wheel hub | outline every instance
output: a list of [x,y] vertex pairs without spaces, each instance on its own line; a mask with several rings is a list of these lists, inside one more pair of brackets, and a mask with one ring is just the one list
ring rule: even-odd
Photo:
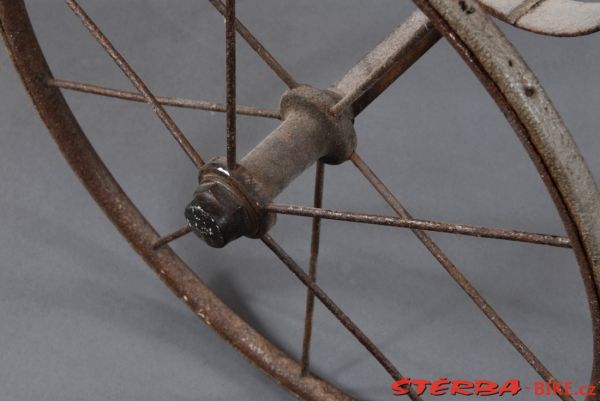
[[201,168],[199,176],[199,186],[192,201],[185,209],[185,216],[192,230],[210,246],[219,248],[242,236],[258,238],[265,234],[275,222],[275,217],[264,212],[263,206],[269,203],[298,176],[319,159],[331,164],[340,164],[350,157],[356,146],[356,136],[353,125],[353,115],[349,109],[336,116],[329,111],[339,100],[339,96],[333,92],[320,90],[307,86],[301,86],[288,91],[283,95],[280,106],[283,122],[239,162],[235,169],[228,171],[224,158],[214,158]]

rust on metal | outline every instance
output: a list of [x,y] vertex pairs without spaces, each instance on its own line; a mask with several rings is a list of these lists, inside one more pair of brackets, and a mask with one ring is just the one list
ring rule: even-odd
[[201,319],[268,376],[300,399],[314,401],[329,399],[336,401],[352,401],[349,397],[334,386],[313,375],[301,376],[301,367],[296,361],[271,343],[227,307],[178,256],[166,245],[154,251],[153,246],[160,237],[123,191],[95,151],[85,135],[58,88],[46,84],[52,75],[32,29],[23,0],[0,0],[0,28],[11,58],[42,119],[70,166],[94,199],[133,248],[171,291]]
[[336,114],[348,107],[352,107],[353,112],[356,116],[386,89],[438,41],[441,36],[433,27],[427,17],[417,10],[358,63],[347,72],[331,89],[342,95],[342,99],[332,108],[331,112]]
[[152,246],[154,250],[156,250],[177,239],[182,237],[191,232],[191,228],[188,224],[178,229],[157,240]]
[[[272,55],[258,40],[248,29],[248,28],[237,19],[236,18],[235,27],[237,31],[245,40],[248,44],[290,89],[297,87],[299,84],[290,74]],[[226,8],[221,0],[209,0],[212,5],[225,17],[226,13]]]
[[[300,267],[268,234],[260,238],[263,242],[290,270],[321,302],[340,322],[365,348],[380,364],[390,375],[395,380],[403,379],[402,375],[395,366],[385,355],[370,339],[339,307]],[[416,401],[422,400],[420,396],[411,388],[407,394],[411,400]]]
[[[456,50],[490,94],[507,119],[529,155],[552,199],[562,220],[581,271],[590,309],[593,330],[594,362],[590,381],[590,385],[600,385],[600,313],[598,306],[600,299],[600,195],[594,179],[587,168],[574,140],[538,81],[525,62],[510,44],[499,29],[486,17],[477,3],[471,0],[464,0],[478,11],[468,14],[456,4],[443,0],[415,0],[415,2]],[[598,395],[590,399],[599,400]],[[533,87],[535,95],[530,95]]]
[[[427,233],[421,230],[413,229],[415,235],[452,278],[477,306],[481,311],[511,344],[546,382],[558,382],[551,373],[499,315],[439,246],[433,240]],[[373,186],[386,202],[401,218],[412,219],[411,215],[385,185],[360,157],[356,152],[350,160]],[[563,395],[565,401],[574,401],[569,395]]]
[[226,148],[227,168],[232,171],[236,165],[236,66],[236,32],[235,28],[236,14],[236,9],[235,0],[226,0],[225,22],[226,42],[226,130]]
[[339,99],[338,95],[329,91],[323,91],[307,86],[299,86],[286,92],[282,98],[280,107],[283,121],[277,128],[243,158],[239,162],[235,169],[231,170],[218,159],[214,159],[204,168],[200,170],[200,184],[192,202],[186,208],[185,215],[194,232],[210,246],[221,247],[242,236],[257,238],[265,234],[273,223],[273,219],[264,209],[289,183],[309,167],[321,159],[325,162],[337,164],[347,160],[356,147],[356,136],[353,125],[353,116],[349,111],[337,116],[330,115],[329,110]]
[[[309,287],[307,291],[305,313],[304,332],[303,336],[301,361],[302,373],[304,375],[308,374],[310,359],[310,350],[312,334],[315,295]],[[320,242],[320,234],[321,218],[318,216],[313,216],[312,220],[310,257],[309,262],[308,277],[311,282],[316,283],[318,261]],[[314,208],[322,208],[323,198],[325,165],[322,161],[318,161],[316,166],[314,195],[313,202]]]
[[451,223],[428,220],[424,220],[369,214],[302,206],[270,204],[266,206],[266,211],[274,213],[292,215],[368,224],[415,229],[425,231],[432,231],[486,238],[507,240],[559,247],[570,248],[570,240],[566,237],[547,234],[540,234],[520,231]]
[[[40,115],[70,165],[107,216],[166,285],[198,316],[259,368],[300,399],[345,401],[351,399],[333,386],[308,372],[314,298],[318,298],[396,380],[402,377],[395,366],[316,283],[316,267],[319,247],[320,219],[324,218],[409,228],[494,325],[546,382],[557,381],[424,230],[430,230],[529,242],[573,248],[580,267],[590,307],[594,333],[594,362],[590,384],[600,385],[600,196],[596,185],[567,129],[529,68],[475,0],[414,0],[420,9],[327,91],[299,85],[235,16],[234,1],[209,0],[226,18],[226,49],[227,105],[155,96],[75,0],[65,0],[87,28],[137,88],[140,94],[54,79],[36,40],[23,0],[0,0],[0,27],[12,59]],[[569,238],[555,236],[414,219],[354,150],[357,144],[352,119],[444,35],[489,92],[519,137],[548,190],[563,221]],[[149,103],[185,152],[200,169],[200,185],[186,212],[188,225],[161,238],[119,186],[92,147],[60,92],[60,88]],[[231,311],[167,245],[192,230],[212,246],[221,246],[243,235],[261,239],[308,288],[302,365],[281,351]],[[282,97],[280,126],[236,164],[235,145],[235,115],[245,109],[235,103],[235,29],[291,89]],[[480,0],[488,12],[526,29],[554,35],[573,36],[598,30],[600,4],[587,4],[565,0]],[[323,162],[334,164],[350,159],[400,217],[390,217],[322,209]],[[161,105],[225,110],[228,123],[228,157],[213,159],[206,165]],[[274,212],[313,217],[310,269],[306,274],[266,232],[274,222]],[[270,204],[291,181],[315,162],[317,166],[314,208]],[[268,116],[265,110],[246,108],[245,112]],[[410,399],[421,399],[411,390]],[[600,400],[600,394],[587,400]],[[563,394],[564,401],[574,398]]]
[[194,148],[174,121],[157,100],[153,94],[144,82],[124,58],[115,48],[109,40],[75,0],[64,0],[71,9],[80,19],[83,24],[97,41],[104,49],[132,83],[136,88],[144,97],[168,130],[193,163],[199,168],[204,164],[202,157]]
[[[53,78],[48,80],[48,85],[64,89],[130,101],[147,103],[145,97],[138,93],[116,89],[85,83],[76,82]],[[202,110],[226,113],[226,104],[172,97],[156,96],[156,100],[162,105],[182,108]],[[263,108],[259,108],[250,106],[236,105],[236,114],[276,119],[281,119],[279,111]]]

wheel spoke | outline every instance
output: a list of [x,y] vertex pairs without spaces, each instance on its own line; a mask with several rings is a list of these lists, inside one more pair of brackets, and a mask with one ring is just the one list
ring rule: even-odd
[[226,26],[226,115],[226,136],[227,166],[229,170],[233,170],[236,165],[236,72],[236,44],[235,23],[236,19],[235,14],[235,0],[226,0],[225,24]]
[[[314,307],[314,301],[315,295],[308,287],[307,292],[304,331],[302,347],[301,370],[301,375],[305,375],[309,372],[310,356],[310,348],[311,342]],[[317,268],[320,240],[320,228],[321,218],[314,215],[312,223],[311,246],[311,251],[309,263],[309,272],[308,276],[311,282],[316,283]],[[325,164],[321,161],[317,161],[316,172],[314,198],[314,205],[316,209],[322,207],[324,179],[324,174]]]
[[570,248],[570,242],[567,237],[518,231],[461,224],[455,224],[437,221],[410,219],[388,216],[350,212],[346,211],[307,207],[292,205],[282,205],[272,204],[265,207],[268,212],[283,214],[335,220],[395,227],[441,232],[487,238],[507,240],[560,247]]
[[[64,89],[130,101],[147,103],[145,97],[138,93],[104,87],[87,83],[82,83],[52,78],[47,81],[48,85]],[[226,112],[226,104],[180,98],[159,96],[155,96],[156,100],[163,105],[184,108],[220,112]],[[281,118],[279,111],[263,108],[258,108],[250,106],[244,106],[236,105],[236,113],[242,115],[279,119]]]
[[[470,282],[448,257],[428,235],[423,231],[414,229],[413,231],[416,236],[456,282],[466,293],[483,313],[496,327],[501,333],[543,379],[547,382],[559,382],[542,363],[514,332]],[[394,211],[401,217],[407,219],[413,218],[383,183],[358,155],[355,152],[350,159],[358,169],[372,185]],[[566,401],[574,401],[573,397],[566,395],[560,395],[560,398]]]
[[[313,282],[310,278],[296,262],[268,235],[264,235],[261,239],[289,269],[305,285],[340,322],[375,358],[391,376],[395,381],[404,378],[392,363],[372,341],[366,335],[339,307],[317,284]],[[422,399],[410,388],[409,397],[414,401]]]
[[191,232],[191,228],[188,224],[170,233],[165,236],[158,239],[152,246],[153,249],[156,250],[177,239],[182,237]]
[[204,164],[203,160],[170,116],[158,101],[144,82],[116,49],[100,29],[75,0],[64,0],[71,9],[80,19],[83,24],[123,72],[129,79],[138,91],[142,94],[146,101],[153,109],[157,115],[175,139],[195,165],[199,168]]
[[[237,19],[235,21],[235,27],[237,31],[245,40],[249,45],[264,61],[275,73],[289,88],[293,88],[299,85],[293,78],[284,68],[244,25]],[[214,7],[224,16],[226,15],[226,8],[222,1],[218,0],[209,0]]]

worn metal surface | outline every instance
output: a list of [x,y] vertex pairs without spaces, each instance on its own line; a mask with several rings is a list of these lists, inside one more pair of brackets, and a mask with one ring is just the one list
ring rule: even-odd
[[102,33],[98,27],[93,21],[79,5],[75,0],[66,0],[67,4],[80,19],[86,28],[109,55],[148,103],[179,145],[194,164],[199,168],[204,164],[202,157],[194,148],[181,130],[140,77],[116,49],[106,36]]
[[266,233],[275,221],[275,217],[267,215],[263,209],[259,191],[255,191],[254,180],[244,167],[238,166],[233,170],[228,170],[227,162],[224,158],[220,157],[210,160],[200,171],[200,184],[194,194],[194,198],[185,209],[185,217],[193,232],[211,247],[219,248],[223,247],[230,242],[243,236],[257,238]]
[[[274,252],[274,253],[290,270],[322,303],[340,322],[372,355],[384,368],[394,380],[401,380],[403,376],[391,361],[371,340],[315,282],[304,271],[269,235],[265,235],[261,239],[266,246]],[[408,395],[411,400],[416,401],[422,401],[421,397],[415,393],[413,389],[409,389]]]
[[[235,21],[235,27],[237,31],[244,39],[248,44],[263,60],[284,83],[291,89],[299,85],[299,84],[291,75],[271,54],[249,30],[245,25],[236,18]],[[225,4],[220,0],[209,0],[212,5],[225,17],[226,11]]]
[[235,0],[226,0],[225,22],[226,50],[226,138],[227,167],[230,171],[236,167],[236,31],[235,27],[236,19],[236,5]]
[[[592,383],[598,384],[599,370],[598,362],[600,315],[598,309],[600,274],[600,202],[597,188],[571,137],[533,75],[522,60],[474,0],[415,0],[428,18],[417,12],[334,87],[337,95],[302,86],[289,92],[288,106],[282,104],[282,125],[243,159],[235,169],[229,169],[224,161],[216,160],[203,167],[200,184],[210,188],[202,190],[206,204],[219,210],[204,214],[206,222],[195,228],[196,216],[191,218],[191,228],[222,229],[220,236],[208,237],[219,246],[238,234],[261,237],[263,241],[309,289],[309,297],[316,296],[369,351],[394,378],[401,377],[397,369],[375,345],[315,283],[269,236],[264,235],[272,221],[263,205],[273,199],[290,181],[319,158],[336,164],[350,158],[401,217],[403,225],[416,222],[356,153],[351,155],[355,145],[335,134],[352,126],[352,118],[438,40],[439,35],[432,27],[446,36],[493,97],[519,136],[543,179],[561,215],[583,275],[594,326],[595,347]],[[190,231],[187,226],[161,239],[123,192],[90,145],[67,105],[52,77],[32,30],[22,0],[0,0],[0,20],[3,35],[18,71],[42,118],[71,166],[103,210],[136,250],[174,293],[197,315],[272,378],[301,399],[345,400],[349,398],[327,383],[309,374],[302,375],[302,367],[246,324],[220,301],[165,243]],[[546,381],[556,380],[430,238],[415,225],[416,235],[489,318]],[[75,2],[67,0],[87,27],[139,89],[144,100],[152,105],[174,135],[178,137],[160,103]],[[262,58],[292,87],[298,86],[270,55]],[[236,19],[235,27],[260,55],[262,47]],[[321,210],[310,210],[312,217],[334,216]],[[378,222],[377,216],[345,216]],[[543,238],[548,241],[566,245],[565,238]],[[210,0],[223,13],[224,7],[220,1]],[[229,101],[230,116],[235,105]]]
[[333,386],[313,375],[302,376],[300,365],[285,353],[274,346],[228,308],[167,245],[155,251],[152,247],[159,238],[157,233],[136,208],[114,179],[85,136],[58,88],[45,84],[52,76],[32,29],[23,0],[0,0],[0,23],[2,34],[11,57],[40,115],[67,161],[94,199],[135,250],[173,293],[189,307],[191,311],[276,382],[285,387],[295,396],[304,400],[321,400],[350,401],[349,397]]
[[192,201],[186,209],[186,218],[196,234],[212,247],[222,247],[241,236],[260,237],[266,233],[272,222],[264,211],[264,205],[269,203],[295,178],[320,159],[329,163],[338,164],[348,159],[356,147],[356,138],[350,109],[336,116],[329,113],[329,109],[339,100],[339,96],[329,91],[323,91],[307,86],[299,86],[286,92],[282,98],[280,108],[283,121],[279,126],[241,160],[235,170],[216,161],[200,171],[200,185]]
[[191,232],[191,227],[188,226],[190,225],[186,225],[166,235],[155,241],[153,245],[153,249],[158,249],[173,241],[186,235]]
[[[600,28],[600,4],[573,0],[477,0],[488,12],[506,22],[523,29],[542,34],[557,36],[579,36],[597,32]],[[465,2],[459,1],[459,3],[467,4]]]
[[[466,0],[458,2],[443,0],[414,0],[455,48],[482,83],[503,112],[527,151],[556,206],[567,232],[581,271],[590,307],[594,333],[594,364],[591,377],[591,384],[598,385],[600,381],[599,355],[600,351],[600,312],[598,308],[600,297],[600,196],[597,186],[582,157],[575,142],[535,76],[507,39],[474,0]],[[589,396],[587,400],[599,400],[600,395]],[[539,366],[535,369],[544,376],[548,375]]]
[[[309,370],[310,358],[310,349],[312,334],[315,295],[309,287],[307,291],[305,313],[305,318],[301,360],[302,374],[307,374]],[[309,281],[316,283],[319,251],[320,245],[320,236],[321,218],[315,215],[312,220],[311,237],[311,245],[308,274]],[[325,165],[322,161],[318,161],[316,166],[315,183],[313,202],[314,207],[318,208],[322,207],[324,186]]]
[[[452,278],[477,306],[480,310],[532,367],[547,381],[557,381],[550,372],[501,317],[491,305],[447,255],[425,231],[418,229],[412,229],[415,235]],[[412,219],[411,215],[407,210],[376,175],[356,153],[352,159],[353,163],[396,213],[403,219]],[[563,396],[564,400],[574,401],[570,396]]]
[[[143,95],[125,90],[115,89],[105,87],[91,84],[57,79],[48,79],[48,85],[55,86],[62,89],[66,89],[80,92],[137,102],[147,102]],[[226,104],[189,99],[159,96],[155,96],[156,100],[162,105],[182,108],[220,112],[226,112]],[[236,104],[236,113],[242,115],[279,119],[281,118],[279,111],[263,108],[259,108],[251,106],[245,106]]]
[[[283,205],[271,204],[266,207],[267,211],[274,213],[309,217],[368,224],[414,229],[426,231],[433,231],[487,238],[508,240],[567,248],[570,248],[570,240],[566,237],[553,235],[532,233],[520,231],[450,223],[437,221],[413,219],[379,215],[327,209],[315,207],[307,207],[292,205]],[[353,155],[353,160],[358,156]]]
[[441,36],[433,27],[430,21],[423,13],[416,11],[368,54],[345,74],[331,89],[344,97],[331,109],[334,114],[340,112],[351,105],[354,115],[357,115],[386,89],[404,72],[411,66],[438,41]]

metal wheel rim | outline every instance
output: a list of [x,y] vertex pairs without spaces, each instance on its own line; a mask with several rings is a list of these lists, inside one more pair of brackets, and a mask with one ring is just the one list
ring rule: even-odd
[[[106,168],[79,127],[59,89],[46,85],[46,80],[51,74],[31,27],[23,1],[0,0],[0,18],[3,34],[13,60],[41,116],[68,162],[99,205],[123,235],[172,291],[209,325],[273,379],[286,387],[297,397],[308,400],[325,398],[348,399],[345,395],[327,383],[313,376],[301,377],[299,365],[246,324],[222,303],[185,265],[168,246],[155,251],[152,247],[159,236],[130,201]],[[461,46],[466,47],[465,57],[478,76],[506,114],[513,127],[521,125],[527,129],[521,139],[532,158],[540,157],[542,171],[550,171],[545,182],[563,220],[580,265],[588,294],[594,327],[595,348],[592,384],[599,383],[598,350],[599,336],[598,289],[600,281],[600,262],[599,197],[595,183],[580,156],[566,159],[560,157],[566,146],[572,154],[580,155],[569,133],[559,120],[552,130],[546,130],[542,121],[533,119],[527,113],[539,112],[524,99],[507,90],[512,75],[494,75],[494,61],[476,55],[487,49],[478,36],[483,22],[490,23],[489,18],[478,13],[466,20],[462,8],[447,0],[415,1],[431,19],[438,29],[450,38],[451,43],[461,52]],[[515,61],[521,59],[500,34],[499,45],[514,52]],[[174,285],[173,274],[185,278],[186,286]],[[487,86],[482,71],[496,88]],[[530,85],[538,85],[531,72]],[[538,96],[549,103],[544,94],[540,90]],[[550,105],[549,113],[556,113]]]

